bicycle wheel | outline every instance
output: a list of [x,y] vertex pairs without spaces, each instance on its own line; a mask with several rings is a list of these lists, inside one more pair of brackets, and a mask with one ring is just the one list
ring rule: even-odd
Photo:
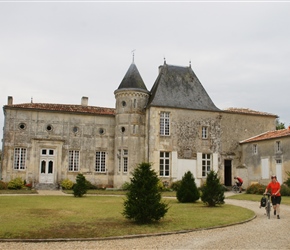
[[239,187],[237,185],[233,185],[232,188],[232,192],[237,193],[239,191]]
[[270,202],[268,199],[266,207],[266,213],[269,220],[270,218],[270,211],[271,209]]

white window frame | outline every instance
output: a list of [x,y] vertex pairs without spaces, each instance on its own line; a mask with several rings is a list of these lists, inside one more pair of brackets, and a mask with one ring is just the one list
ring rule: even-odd
[[128,172],[128,151],[129,150],[125,149],[123,151],[123,172],[126,173]]
[[160,115],[160,135],[165,136],[169,136],[170,134],[170,113],[168,112],[161,112]]
[[159,175],[163,177],[169,177],[170,175],[170,152],[160,151],[159,157],[160,155],[159,162]]
[[105,173],[106,171],[106,152],[104,151],[97,151],[96,154],[96,158],[95,171],[101,173]]
[[212,159],[211,154],[202,153],[202,177],[207,177],[207,175],[211,170],[212,163]]
[[202,139],[208,139],[208,127],[206,126],[202,126]]
[[16,170],[25,170],[27,149],[25,148],[18,147],[14,149],[14,154],[13,169]]
[[69,155],[68,170],[71,172],[78,172],[80,169],[79,164],[80,166],[80,151],[76,150],[69,150]]

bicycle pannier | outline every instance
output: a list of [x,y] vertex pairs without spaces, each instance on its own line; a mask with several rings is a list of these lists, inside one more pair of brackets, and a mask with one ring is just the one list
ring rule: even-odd
[[260,202],[260,206],[263,207],[267,206],[266,205],[267,200],[266,197],[262,197]]

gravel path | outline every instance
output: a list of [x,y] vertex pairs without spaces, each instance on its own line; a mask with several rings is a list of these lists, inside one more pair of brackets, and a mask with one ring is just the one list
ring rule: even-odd
[[281,205],[281,218],[279,221],[276,217],[272,216],[270,220],[266,218],[263,207],[260,210],[258,202],[232,200],[226,198],[226,203],[240,206],[248,208],[252,210],[256,213],[257,217],[253,220],[249,222],[228,227],[177,234],[161,236],[144,237],[140,238],[109,240],[85,241],[51,242],[28,243],[22,242],[0,242],[0,249],[15,249],[20,250],[24,249],[35,250],[56,250],[60,249],[69,250],[92,249],[112,249],[116,250],[123,249],[196,249],[290,249],[290,239],[289,235],[290,221],[290,206]]

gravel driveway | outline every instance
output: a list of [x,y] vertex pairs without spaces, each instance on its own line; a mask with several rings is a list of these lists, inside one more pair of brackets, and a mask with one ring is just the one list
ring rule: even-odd
[[252,210],[256,213],[257,217],[252,221],[242,224],[221,228],[178,234],[127,239],[91,241],[47,242],[34,243],[14,242],[0,242],[0,249],[9,249],[50,250],[65,249],[69,250],[92,249],[111,249],[115,250],[122,249],[207,249],[290,249],[290,238],[289,234],[290,224],[290,206],[281,205],[281,219],[279,220],[273,215],[269,221],[264,214],[264,208],[260,209],[258,202],[232,200],[226,198],[226,203],[240,206],[248,208]]

